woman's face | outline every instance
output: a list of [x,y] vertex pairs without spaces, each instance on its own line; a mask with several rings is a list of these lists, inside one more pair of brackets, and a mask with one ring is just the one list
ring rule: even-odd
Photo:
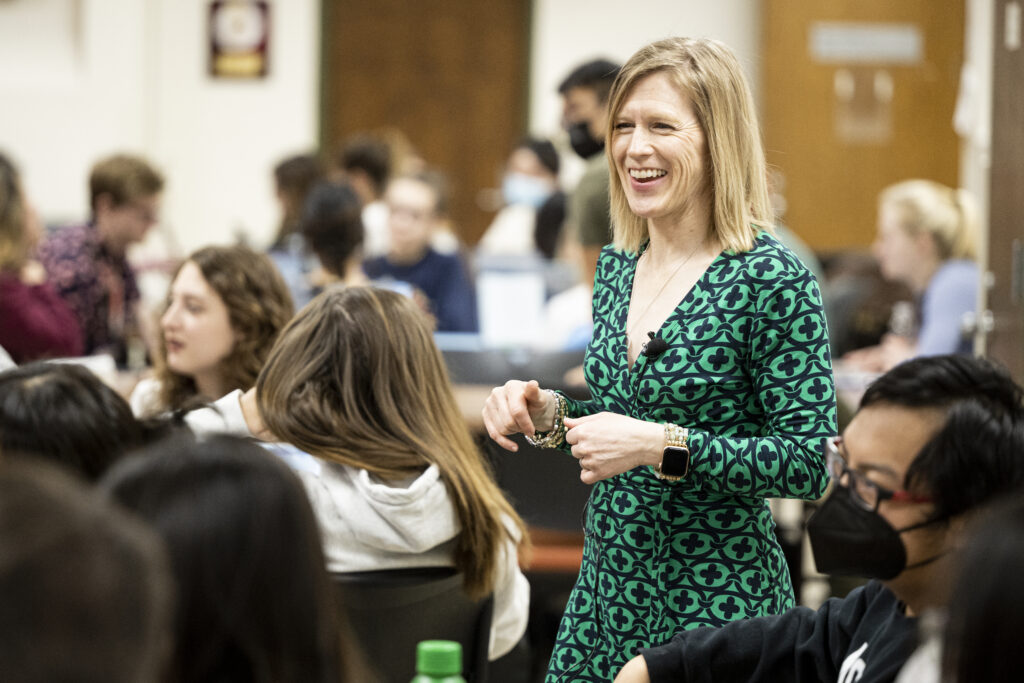
[[235,333],[231,326],[228,310],[222,299],[210,286],[195,263],[188,261],[183,265],[171,286],[168,307],[161,320],[168,367],[174,372],[189,377],[215,377],[220,363],[229,355],[235,344]]
[[883,204],[880,208],[878,222],[878,234],[872,246],[873,253],[878,262],[883,276],[887,279],[902,282],[910,283],[916,266],[923,256],[921,251],[922,241],[903,228],[900,212],[892,206]]
[[670,224],[681,219],[696,201],[709,201],[710,195],[706,192],[708,157],[706,138],[690,100],[681,93],[665,72],[656,72],[637,82],[625,99],[613,122],[611,152],[618,178],[632,211],[641,217]]

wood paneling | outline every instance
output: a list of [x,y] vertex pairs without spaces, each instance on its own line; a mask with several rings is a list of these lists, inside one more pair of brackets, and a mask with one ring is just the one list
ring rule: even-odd
[[[963,2],[943,2],[941,10],[933,0],[821,0],[813,2],[763,1],[762,84],[763,123],[768,162],[786,177],[784,192],[788,206],[784,221],[819,251],[869,245],[875,234],[877,193],[887,184],[913,177],[925,177],[956,187],[958,175],[958,140],[951,126],[963,52]],[[914,65],[848,65],[817,62],[809,52],[809,30],[815,21],[908,23],[920,27],[924,39],[922,63]],[[845,66],[858,86],[873,85],[875,71],[882,70],[890,76],[893,84],[890,116],[891,135],[887,142],[851,142],[837,133],[836,71]]]
[[988,355],[999,360],[1009,367],[1018,381],[1024,380],[1024,263],[1024,172],[1024,48],[1008,49],[1005,43],[1006,0],[997,0],[995,14],[992,136],[992,153],[990,175],[990,220],[988,266],[994,276],[992,289],[988,293],[988,307],[994,315],[994,327],[988,339]]
[[529,3],[525,0],[446,0],[353,2],[324,0],[324,62],[322,143],[330,151],[352,133],[391,125],[404,132],[427,163],[444,171],[453,183],[452,214],[457,229],[465,241],[475,243],[492,216],[475,205],[479,190],[495,186],[497,174],[515,141],[525,132],[529,22]]

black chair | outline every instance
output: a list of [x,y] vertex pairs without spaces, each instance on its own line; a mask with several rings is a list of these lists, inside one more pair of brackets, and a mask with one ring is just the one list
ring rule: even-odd
[[493,595],[477,601],[471,600],[463,590],[463,577],[453,567],[423,567],[332,574],[340,612],[366,664],[379,681],[387,683],[405,683],[415,676],[416,645],[419,641],[433,639],[453,640],[463,644],[463,675],[468,683],[487,683],[488,650],[493,610]]

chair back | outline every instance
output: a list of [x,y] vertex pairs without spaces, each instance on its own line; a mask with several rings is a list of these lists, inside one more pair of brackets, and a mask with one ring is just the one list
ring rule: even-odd
[[493,610],[493,595],[474,602],[463,590],[463,576],[452,567],[421,567],[361,572],[332,573],[340,612],[367,666],[380,682],[406,683],[415,677],[416,646],[421,640],[442,639],[461,643],[463,651],[463,676],[468,683],[487,683],[488,651]]

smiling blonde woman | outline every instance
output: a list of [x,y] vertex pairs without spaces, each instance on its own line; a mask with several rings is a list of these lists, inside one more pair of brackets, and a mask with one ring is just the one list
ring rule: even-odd
[[607,143],[615,242],[600,254],[594,289],[594,334],[583,364],[592,399],[584,402],[541,389],[536,382],[512,381],[493,391],[484,408],[484,422],[496,443],[516,451],[509,435],[521,431],[539,445],[567,450],[579,461],[582,482],[594,485],[585,514],[584,562],[560,627],[547,678],[548,682],[608,681],[637,648],[659,644],[679,630],[779,612],[794,604],[792,585],[766,498],[775,497],[817,499],[829,481],[820,453],[822,440],[835,432],[834,391],[823,310],[817,284],[808,269],[770,234],[765,165],[751,94],[734,54],[714,40],[675,38],[645,46],[623,66],[610,94]]

